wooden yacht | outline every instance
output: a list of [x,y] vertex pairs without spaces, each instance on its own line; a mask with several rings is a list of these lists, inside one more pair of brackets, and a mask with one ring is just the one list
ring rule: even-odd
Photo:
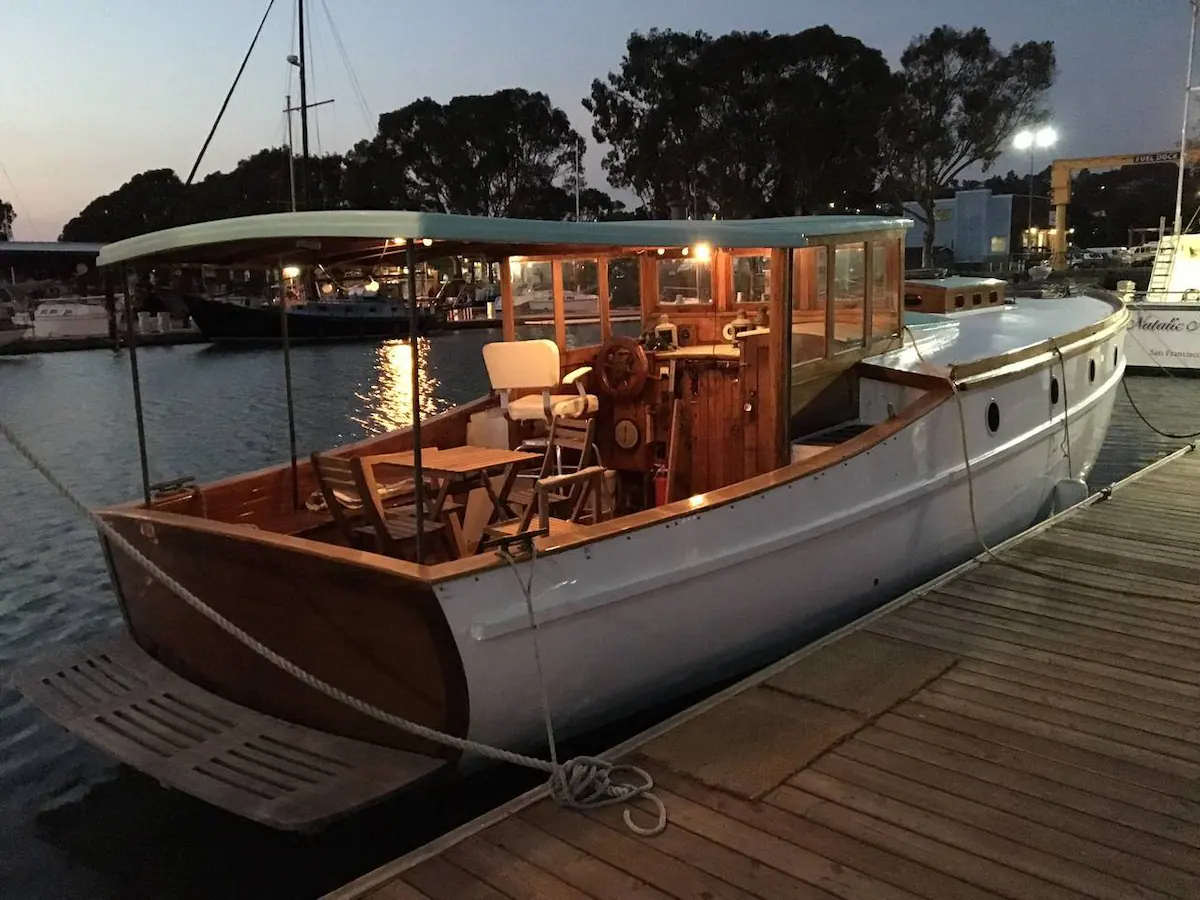
[[[214,483],[147,490],[148,499],[98,511],[103,522],[219,614],[310,674],[400,717],[490,745],[536,752],[544,736],[532,634],[519,579],[529,578],[550,704],[558,734],[575,734],[747,670],[979,553],[980,538],[995,543],[1033,524],[1089,472],[1103,441],[1122,372],[1128,314],[1119,301],[1089,296],[1011,301],[995,282],[903,283],[904,219],[828,216],[741,221],[543,222],[401,212],[335,211],[259,216],[187,226],[106,245],[98,261],[109,267],[394,265],[458,253],[491,260],[498,271],[504,338],[483,348],[489,394],[406,429]],[[278,828],[304,828],[426,779],[480,762],[362,715],[285,673],[185,603],[101,532],[127,632],[95,645],[65,649],[27,668],[19,684],[44,710],[88,739],[166,783]],[[513,296],[549,289],[554,327],[517,326]],[[564,295],[596,296],[595,324],[576,325],[564,313]],[[642,314],[624,334],[613,323],[612,297]]]

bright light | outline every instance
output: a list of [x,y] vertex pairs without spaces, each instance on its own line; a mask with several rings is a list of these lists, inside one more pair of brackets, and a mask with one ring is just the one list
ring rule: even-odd
[[290,265],[283,267],[282,272],[283,277],[290,279],[296,278],[300,275],[301,271],[300,267],[295,265]]
[[332,294],[334,290],[334,287],[332,283],[327,282],[321,285],[321,292],[326,295]]
[[433,240],[429,238],[424,238],[422,243],[425,247],[429,247],[433,245]]
[[404,246],[407,242],[406,238],[392,238],[393,243],[397,246]]
[[1050,126],[1043,126],[1035,130],[1031,129],[1023,129],[1013,137],[1013,147],[1018,150],[1027,150],[1034,147],[1045,148],[1054,144],[1057,138],[1056,131]]
[[835,207],[835,202],[831,202],[827,205],[829,209],[834,209]]
[[364,285],[364,291],[368,293],[376,293],[379,289],[380,285],[373,277]]
[[688,256],[689,254],[689,248],[685,246],[686,247],[683,247],[681,252],[683,256]]
[[657,253],[660,257],[661,256],[665,254],[665,248],[659,248],[657,249]]
[[698,243],[694,249],[694,256],[697,261],[702,262],[707,262],[711,259],[712,253],[712,249],[710,245],[706,243]]

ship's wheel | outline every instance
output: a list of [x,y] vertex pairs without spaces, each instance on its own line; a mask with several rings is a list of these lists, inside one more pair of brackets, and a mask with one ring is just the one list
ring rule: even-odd
[[602,345],[597,358],[597,367],[601,390],[610,396],[618,398],[632,398],[640,394],[648,376],[649,364],[645,349],[634,339],[624,336],[612,336]]

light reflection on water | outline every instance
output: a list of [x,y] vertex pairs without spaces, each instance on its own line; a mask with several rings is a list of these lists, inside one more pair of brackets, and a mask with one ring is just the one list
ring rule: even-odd
[[[360,388],[355,395],[362,404],[364,415],[351,415],[352,420],[364,428],[367,433],[376,434],[411,426],[413,419],[413,401],[412,390],[413,356],[412,346],[406,339],[384,342],[376,349],[374,380],[364,389]],[[417,345],[419,359],[418,382],[421,414],[424,419],[448,408],[453,404],[443,396],[441,379],[430,372],[430,342],[428,338],[420,338]]]

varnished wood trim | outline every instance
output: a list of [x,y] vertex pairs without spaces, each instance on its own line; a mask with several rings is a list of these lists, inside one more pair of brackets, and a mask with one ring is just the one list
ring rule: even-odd
[[601,335],[601,342],[606,341],[611,335],[611,302],[609,278],[609,266],[612,260],[607,257],[600,257],[597,261],[599,308],[599,315]]
[[770,251],[770,266],[773,274],[769,298],[768,364],[767,376],[774,380],[774,409],[770,412],[774,417],[772,461],[776,467],[786,462],[787,429],[790,418],[790,385],[792,368],[790,358],[791,318],[788,294],[791,282],[788,250],[777,250]]
[[864,297],[863,320],[863,341],[865,346],[870,345],[873,336],[874,286],[874,252],[875,242],[868,242],[864,243]]
[[861,376],[873,380],[905,387],[927,390],[940,390],[946,387],[948,383],[946,378],[923,372],[903,370],[877,365],[872,363],[860,362],[856,368]]
[[502,309],[503,340],[507,342],[515,341],[515,320],[514,299],[510,263],[507,258],[499,260],[500,286]]
[[826,245],[826,274],[825,341],[825,356],[831,359],[835,354],[836,314],[837,305],[836,298],[836,245]]
[[561,351],[566,348],[566,331],[564,285],[562,267],[564,260],[551,260],[553,308],[555,343]]

